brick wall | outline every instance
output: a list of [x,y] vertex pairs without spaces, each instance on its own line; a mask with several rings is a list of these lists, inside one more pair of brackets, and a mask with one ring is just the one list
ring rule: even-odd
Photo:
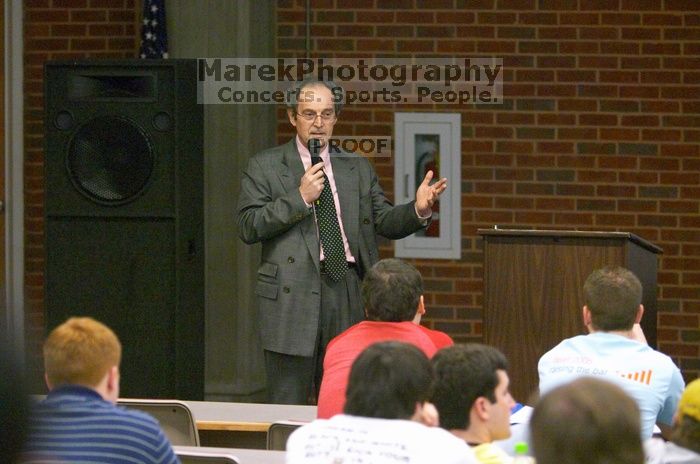
[[[426,280],[429,323],[460,341],[481,340],[482,255],[476,229],[497,224],[508,226],[632,232],[664,248],[659,271],[659,349],[675,358],[687,379],[698,377],[700,370],[700,37],[700,1],[689,0],[315,0],[313,5],[312,55],[326,57],[409,56],[438,56],[503,57],[506,70],[504,82],[505,104],[496,108],[420,107],[422,111],[460,111],[462,119],[462,226],[463,258],[459,261],[415,261]],[[393,113],[407,107],[370,105],[346,108],[336,128],[337,135],[393,134]],[[277,56],[304,56],[304,0],[281,0],[277,12]],[[393,169],[391,160],[375,162],[384,189],[391,197]],[[291,134],[284,113],[279,111],[279,139],[284,142]],[[388,243],[382,249],[383,256],[393,255]]]
[[139,45],[137,27],[140,20],[140,1],[130,0],[24,0],[24,24],[25,148],[25,239],[26,335],[30,373],[34,388],[41,389],[42,379],[39,353],[44,334],[43,285],[44,263],[44,237],[43,206],[44,186],[43,164],[44,156],[43,119],[44,115],[43,84],[43,65],[47,60],[95,58],[136,58]]

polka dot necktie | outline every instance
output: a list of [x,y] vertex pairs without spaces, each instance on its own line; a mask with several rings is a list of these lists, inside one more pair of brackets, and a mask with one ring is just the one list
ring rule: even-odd
[[324,272],[334,281],[338,281],[343,278],[347,271],[348,267],[334,200],[330,184],[327,176],[324,177],[324,187],[319,198],[316,202],[316,213],[320,239],[323,247],[324,257]]

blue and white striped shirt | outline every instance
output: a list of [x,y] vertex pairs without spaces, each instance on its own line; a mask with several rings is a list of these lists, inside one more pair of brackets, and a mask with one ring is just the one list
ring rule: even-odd
[[145,464],[158,463],[171,464],[179,462],[168,440],[155,419],[144,413],[119,407],[105,400],[95,391],[85,387],[72,385],[57,388],[50,392],[46,398],[35,406],[29,425],[29,435],[23,462],[62,463]]

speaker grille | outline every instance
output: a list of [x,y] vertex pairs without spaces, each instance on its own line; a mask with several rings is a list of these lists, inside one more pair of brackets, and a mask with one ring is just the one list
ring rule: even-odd
[[101,204],[118,205],[134,200],[145,190],[154,168],[155,156],[150,140],[144,131],[134,122],[124,118],[109,116],[96,118],[87,122],[74,134],[69,143],[67,161],[67,167],[70,178],[77,190],[91,200]]

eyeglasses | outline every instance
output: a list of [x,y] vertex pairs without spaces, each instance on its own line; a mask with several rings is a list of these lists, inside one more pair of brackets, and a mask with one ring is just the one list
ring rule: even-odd
[[336,117],[334,110],[325,110],[320,113],[318,113],[311,111],[305,111],[301,113],[296,112],[300,116],[305,120],[310,122],[314,122],[318,116],[323,121],[330,121]]

